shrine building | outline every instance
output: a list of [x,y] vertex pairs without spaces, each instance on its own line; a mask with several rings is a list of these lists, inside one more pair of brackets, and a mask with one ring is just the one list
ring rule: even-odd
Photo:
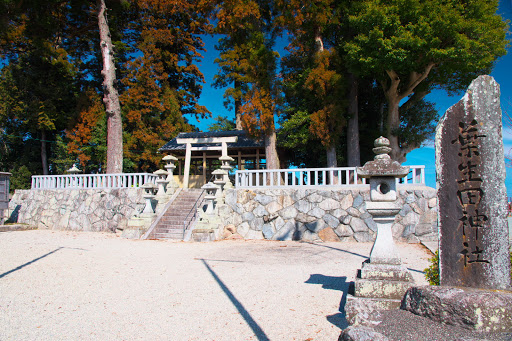
[[199,188],[208,182],[212,180],[212,172],[219,168],[222,164],[218,157],[225,156],[231,156],[234,160],[231,164],[234,170],[251,170],[266,169],[265,151],[263,141],[250,138],[245,131],[241,130],[227,131],[197,132],[179,133],[177,137],[173,139],[160,148],[159,152],[166,154],[170,154],[178,158],[177,167],[175,173],[175,180],[182,188]]

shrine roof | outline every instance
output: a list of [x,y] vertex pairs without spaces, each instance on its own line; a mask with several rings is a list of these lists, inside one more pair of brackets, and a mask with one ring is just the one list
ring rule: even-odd
[[[158,150],[161,152],[185,151],[186,147],[186,144],[177,142],[177,139],[184,139],[191,138],[189,139],[208,138],[233,137],[238,137],[237,142],[227,144],[228,149],[239,149],[260,148],[264,148],[263,141],[250,138],[244,130],[233,130],[231,131],[223,131],[201,132],[185,132],[179,133],[178,136],[167,143]],[[203,144],[201,143],[195,143],[192,145],[199,147],[216,145],[216,143]]]

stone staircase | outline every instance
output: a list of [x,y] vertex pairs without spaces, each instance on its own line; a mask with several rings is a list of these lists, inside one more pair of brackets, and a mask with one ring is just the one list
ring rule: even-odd
[[188,189],[181,191],[159,221],[154,229],[149,235],[149,239],[166,239],[183,240],[184,234],[184,223],[186,219],[189,224],[197,216],[191,211],[202,193],[202,189]]

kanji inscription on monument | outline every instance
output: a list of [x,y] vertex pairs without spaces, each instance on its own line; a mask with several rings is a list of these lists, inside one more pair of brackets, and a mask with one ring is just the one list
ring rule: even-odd
[[510,271],[506,191],[504,183],[505,179],[505,171],[502,136],[502,118],[499,98],[500,94],[499,86],[491,76],[481,76],[472,82],[465,95],[459,102],[447,110],[436,128],[436,163],[439,210],[440,246],[440,274],[441,285],[462,286],[493,289],[510,289]]

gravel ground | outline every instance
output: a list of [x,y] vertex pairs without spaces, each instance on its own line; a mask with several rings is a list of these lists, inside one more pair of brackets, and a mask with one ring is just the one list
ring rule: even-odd
[[[372,243],[322,243],[251,241],[228,241],[205,243],[125,240],[112,234],[34,230],[14,232],[0,232],[0,340],[337,340],[341,328],[347,327],[342,312],[347,290],[363,260],[368,257]],[[421,271],[428,266],[429,253],[419,244],[398,244],[404,264],[410,268],[418,286],[426,283]]]

